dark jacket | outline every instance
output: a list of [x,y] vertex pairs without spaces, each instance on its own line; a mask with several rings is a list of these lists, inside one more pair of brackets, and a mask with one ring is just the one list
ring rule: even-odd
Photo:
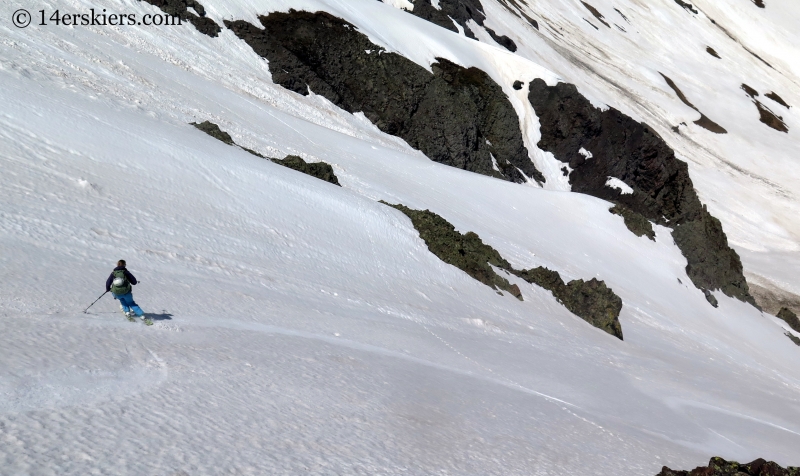
[[[137,281],[135,277],[124,267],[117,267],[113,270],[116,271],[123,270],[125,275],[131,285],[136,285]],[[106,282],[106,292],[110,291],[114,276],[113,271],[108,278]]]

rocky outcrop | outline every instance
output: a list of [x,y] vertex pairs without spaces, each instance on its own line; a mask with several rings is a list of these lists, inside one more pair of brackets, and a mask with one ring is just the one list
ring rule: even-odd
[[395,205],[380,201],[399,210],[408,216],[431,252],[443,261],[462,270],[475,279],[495,289],[503,289],[522,301],[522,295],[517,285],[513,284],[495,272],[494,267],[502,269],[521,278],[527,282],[547,289],[571,312],[596,327],[622,340],[622,330],[618,318],[623,302],[605,283],[594,278],[588,281],[577,279],[565,284],[558,272],[542,267],[526,270],[516,270],[495,249],[483,243],[479,236],[473,232],[462,234],[455,230],[454,226],[438,215],[428,210],[421,211],[412,209],[399,204]]
[[522,301],[522,296],[518,286],[512,284],[506,279],[496,273],[492,266],[504,269],[510,269],[510,265],[498,252],[491,247],[483,243],[479,236],[473,232],[461,233],[455,230],[454,226],[440,216],[428,210],[423,211],[411,209],[400,204],[394,205],[384,202],[380,202],[399,210],[410,218],[414,227],[418,232],[430,251],[441,260],[458,268],[465,272],[470,276],[493,289],[503,289]]
[[234,141],[228,133],[221,130],[218,125],[209,121],[205,121],[201,123],[197,123],[193,122],[191,125],[211,136],[229,145],[235,145]]
[[[744,277],[740,257],[729,245],[719,220],[710,215],[698,198],[689,175],[687,164],[677,159],[674,153],[657,133],[645,124],[639,123],[613,108],[603,111],[595,107],[570,84],[560,83],[551,87],[539,78],[529,85],[529,99],[540,121],[541,139],[537,145],[571,167],[569,178],[573,191],[589,194],[621,205],[655,223],[671,228],[674,240],[687,260],[686,272],[696,287],[710,295],[710,291],[719,289],[727,295],[754,304]],[[606,186],[608,177],[616,177],[633,189],[632,193],[623,193],[619,189]],[[591,152],[590,158],[580,153],[581,149]]]
[[282,159],[269,159],[276,163],[311,176],[338,186],[341,186],[333,170],[332,166],[324,162],[307,163],[300,156],[290,155]]
[[501,87],[484,72],[475,68],[465,68],[441,58],[431,66],[432,73],[400,55],[387,52],[371,42],[351,24],[324,12],[311,13],[291,10],[287,13],[275,12],[259,18],[264,30],[244,21],[226,21],[225,25],[263,57],[268,59],[273,82],[305,96],[311,90],[351,113],[360,111],[382,131],[400,137],[434,161],[466,170],[521,183],[530,178],[543,183],[544,178],[533,164],[523,143],[518,117]]
[[662,73],[660,73],[670,87],[676,94],[683,103],[693,109],[701,115],[700,119],[693,122],[695,124],[717,134],[726,134],[727,132],[724,128],[707,117],[695,106],[690,102],[674,82],[674,81]]
[[[753,88],[743,83],[741,87],[754,103],[759,113],[759,120],[766,125],[780,132],[788,132],[788,128],[782,118],[774,113],[757,99],[759,93]],[[771,97],[768,93],[767,97],[787,107],[786,103],[778,96],[773,93]]]
[[650,240],[655,241],[655,233],[652,226],[652,223],[643,216],[624,206],[619,204],[617,204],[608,211],[611,213],[622,217],[627,228],[638,237],[647,236]]
[[234,142],[230,135],[226,132],[221,130],[218,125],[209,121],[205,121],[201,123],[191,123],[191,125],[226,144],[240,148],[258,157],[268,159],[276,163],[341,187],[331,165],[324,162],[307,163],[300,156],[290,155],[282,159],[268,158],[253,150],[240,146]]
[[776,316],[777,317],[785,321],[789,326],[793,330],[800,333],[800,320],[796,314],[788,308],[784,307],[779,310]]
[[[211,37],[217,37],[222,28],[215,22],[207,17],[203,6],[195,0],[143,0],[146,2],[157,7],[167,14],[178,17],[182,20],[188,20],[198,31]],[[192,8],[196,14],[187,9]]]
[[589,10],[596,19],[604,25],[609,28],[610,28],[610,26],[601,13],[593,6],[585,2],[581,2],[587,10]]
[[598,328],[622,340],[623,338],[621,326],[618,319],[622,306],[622,301],[605,283],[594,278],[588,281],[580,279],[571,281],[565,284],[558,272],[542,267],[520,271],[512,270],[510,271],[531,284],[535,284],[548,290],[571,312]]
[[765,94],[765,98],[766,97],[774,101],[788,109],[790,109],[790,105],[783,100],[779,95],[774,92],[772,92]]
[[718,457],[713,457],[709,462],[708,466],[704,467],[698,467],[691,471],[673,470],[665,466],[657,476],[800,476],[800,468],[796,467],[790,467],[784,468],[774,462],[765,460],[760,458],[746,464],[740,464],[734,461],[727,461]]
[[483,8],[480,0],[438,0],[438,8],[433,6],[431,0],[417,0],[414,4],[414,8],[409,12],[415,15],[448,30],[458,32],[455,22],[462,27],[466,36],[475,40],[475,37],[468,25],[468,21],[472,20],[482,27],[486,18],[483,12]]
[[517,48],[516,44],[507,36],[498,34],[483,24],[486,18],[480,0],[438,0],[438,8],[434,6],[430,0],[419,0],[414,3],[414,8],[409,12],[441,27],[458,33],[457,23],[468,38],[477,39],[468,22],[472,20],[487,31],[494,41],[510,51],[515,52]]

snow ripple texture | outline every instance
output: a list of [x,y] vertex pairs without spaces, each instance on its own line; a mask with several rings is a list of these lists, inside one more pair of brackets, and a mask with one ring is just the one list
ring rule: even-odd
[[[760,457],[796,466],[800,444],[800,358],[781,321],[718,293],[719,309],[712,308],[683,272],[686,263],[666,229],[656,226],[656,242],[632,235],[606,202],[570,192],[562,180],[550,190],[508,183],[434,163],[357,115],[346,114],[318,96],[300,97],[271,83],[267,63],[226,29],[212,39],[192,28],[42,27],[0,25],[0,363],[0,475],[113,475],[410,474],[587,475],[656,474],[662,466],[695,467],[713,455],[747,461]],[[598,99],[651,122],[661,132],[696,115],[654,82],[656,65],[636,67],[624,57],[610,58],[600,72],[623,87],[590,80],[566,53],[576,50],[637,52],[657,44],[659,33],[698,41],[711,33],[677,17],[690,14],[670,1],[615,3],[636,25],[637,41],[606,37],[592,44],[576,2],[536,2],[536,9],[573,44],[556,43],[554,33],[527,33],[502,5],[484,0],[488,26],[519,44],[518,55],[441,29],[393,6],[372,0],[232,1],[203,1],[210,18],[256,20],[256,15],[292,7],[328,11],[353,23],[378,44],[426,66],[437,56],[486,70],[507,91],[518,114],[533,161],[555,160],[536,150],[538,123],[515,80],[567,78]],[[676,80],[697,107],[729,129],[725,140],[695,132],[669,140],[688,159],[701,195],[737,244],[751,250],[757,272],[796,290],[796,205],[795,187],[798,169],[787,167],[800,130],[795,107],[783,113],[790,130],[774,139],[754,133],[760,123],[730,123],[753,112],[745,99],[713,102],[702,85],[670,70],[658,69]],[[542,265],[559,271],[565,280],[598,276],[623,298],[623,343],[570,314],[546,291],[511,277],[526,301],[498,294],[430,254],[406,217],[378,200],[435,211],[463,231],[474,231],[519,269]],[[156,320],[152,327],[125,321],[114,300],[104,296],[86,315],[80,312],[99,295],[112,265],[122,257],[142,283],[133,288],[137,302]],[[332,164],[343,187],[335,187],[221,143],[187,124],[205,120],[219,124],[237,143],[268,156],[296,155]],[[786,1],[772,0],[748,37],[763,44],[800,44],[769,33],[768,26],[796,19]],[[93,8],[141,15],[158,11],[144,2],[68,0],[44,7],[79,12]],[[744,24],[750,1],[696,6],[717,20]],[[766,72],[760,88],[776,87],[789,104],[800,104],[797,86]],[[713,32],[714,46],[733,71],[745,62]],[[786,72],[800,63],[789,46],[768,57]],[[712,74],[688,54],[678,68]],[[593,6],[622,26],[608,1]],[[0,12],[7,19],[18,6],[5,3]]]

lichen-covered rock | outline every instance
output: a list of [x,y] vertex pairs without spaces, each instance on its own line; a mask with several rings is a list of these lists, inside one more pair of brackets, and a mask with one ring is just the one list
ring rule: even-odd
[[617,204],[608,211],[614,214],[622,217],[627,228],[638,237],[647,236],[650,240],[655,241],[655,233],[652,226],[652,223],[640,214],[633,211],[626,207]]
[[[300,94],[307,95],[310,89],[348,112],[361,112],[383,132],[400,137],[434,161],[466,170],[520,183],[527,181],[526,176],[543,183],[544,178],[531,161],[523,142],[518,116],[500,86],[478,68],[465,68],[441,58],[431,65],[432,73],[401,55],[389,52],[374,44],[351,24],[324,12],[311,13],[291,10],[287,13],[275,12],[259,17],[264,30],[244,21],[226,21],[225,25],[263,57],[268,58],[272,81]],[[419,1],[414,10],[424,3]]]
[[211,136],[229,145],[236,145],[230,135],[226,132],[221,130],[218,125],[209,121],[205,121],[201,123],[191,123],[193,126]]
[[[687,164],[677,159],[672,150],[655,131],[645,124],[637,122],[613,108],[603,111],[595,107],[570,84],[560,83],[551,87],[539,78],[529,84],[529,99],[540,121],[541,139],[538,145],[542,150],[552,152],[557,159],[570,165],[572,171],[569,178],[573,191],[589,194],[621,205],[655,223],[672,228],[674,240],[687,260],[686,272],[696,287],[702,290],[719,290],[728,295],[755,305],[744,276],[741,261],[737,253],[729,246],[720,222],[710,214],[698,198],[689,175]],[[607,177],[616,177],[626,183],[634,192],[623,194],[620,190],[606,186]],[[579,152],[582,148],[591,152],[593,157],[589,160]]]
[[571,312],[598,328],[622,340],[623,336],[618,317],[622,307],[622,301],[605,283],[594,278],[588,281],[580,279],[571,281],[565,284],[558,272],[542,267],[538,267],[533,269],[520,271],[510,270],[515,274],[530,283],[535,284],[548,290]]
[[784,307],[779,310],[776,316],[785,321],[789,325],[791,329],[795,330],[796,332],[800,332],[800,320],[796,314],[788,308]]
[[589,323],[622,340],[622,330],[618,318],[622,305],[622,300],[602,281],[594,279],[587,281],[579,279],[565,284],[558,272],[542,267],[519,271],[515,269],[492,247],[483,243],[479,236],[473,232],[462,234],[455,230],[454,226],[438,215],[428,210],[421,211],[408,208],[402,205],[392,205],[382,201],[381,203],[394,207],[408,216],[431,252],[443,261],[459,268],[475,279],[495,289],[504,289],[522,301],[522,296],[518,287],[496,273],[492,267],[503,269],[531,283],[549,290],[568,310]]
[[[170,15],[178,17],[182,20],[187,20],[194,25],[199,32],[212,37],[217,37],[222,28],[215,22],[207,17],[203,6],[195,0],[146,0],[144,1],[159,8],[164,12]],[[187,10],[191,7],[197,14]]]
[[490,246],[484,244],[478,235],[473,232],[461,233],[456,230],[454,226],[438,215],[428,210],[423,211],[411,209],[400,204],[394,205],[384,202],[380,202],[399,210],[410,218],[413,225],[431,252],[441,260],[462,270],[475,279],[495,289],[503,289],[522,301],[522,296],[518,287],[496,273],[490,265],[504,269],[510,269],[510,265],[499,253]]
[[784,468],[774,462],[765,460],[760,458],[746,464],[741,464],[734,461],[727,461],[718,457],[712,457],[707,467],[698,467],[691,471],[679,470],[673,470],[665,466],[657,476],[800,476],[800,468],[796,467],[790,467]]
[[273,162],[314,177],[338,186],[341,186],[330,164],[323,162],[308,163],[299,156],[290,155],[282,159],[271,159]]

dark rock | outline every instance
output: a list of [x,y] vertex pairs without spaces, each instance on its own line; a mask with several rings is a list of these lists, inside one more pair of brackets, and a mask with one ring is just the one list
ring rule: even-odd
[[[157,7],[167,14],[180,18],[182,20],[189,20],[198,31],[211,37],[217,37],[222,28],[212,20],[205,17],[206,14],[203,6],[195,0],[143,0],[146,2]],[[193,8],[197,14],[190,12],[187,8]]]
[[797,337],[790,333],[786,332],[785,335],[797,345],[800,346],[800,338]]
[[[760,116],[760,121],[773,129],[783,132],[788,132],[788,128],[784,122],[781,116],[777,116],[757,99],[755,98],[760,95],[755,89],[743,83],[741,87],[745,92],[753,101],[756,106]],[[774,97],[777,97],[783,105],[788,107],[778,96],[773,93],[769,93],[774,96],[766,95],[766,96],[775,101]]]
[[691,471],[679,470],[673,470],[665,466],[657,476],[800,476],[800,468],[791,466],[784,468],[774,462],[765,460],[760,458],[746,464],[741,464],[734,461],[727,461],[718,457],[712,457],[707,467],[698,467]]
[[765,5],[763,0],[752,0],[753,3],[758,7],[763,9],[764,7],[765,9]]
[[607,27],[610,28],[610,26],[605,20],[603,15],[593,6],[587,3],[582,1],[581,3],[583,4],[585,8],[591,12],[596,19],[602,23]]
[[505,7],[506,10],[518,17],[524,19],[532,26],[537,30],[539,30],[539,26],[537,21],[528,15],[525,11],[525,7],[520,4],[518,0],[498,0],[501,5]]
[[757,100],[753,100],[759,113],[759,120],[766,125],[778,131],[788,133],[788,128],[783,120],[781,116],[776,115],[759,101]]
[[622,306],[622,301],[605,283],[594,278],[588,281],[580,279],[571,281],[565,285],[558,272],[542,267],[538,267],[533,269],[518,271],[512,269],[510,271],[531,284],[535,284],[548,290],[571,312],[596,327],[622,340],[623,338],[621,326],[618,319]]
[[205,121],[202,123],[189,123],[192,125],[211,136],[229,145],[235,146],[253,155],[263,158],[268,158],[253,150],[241,146],[235,143],[227,132],[221,130],[219,126],[209,121]]
[[241,146],[239,146],[239,147],[247,152],[260,158],[262,158],[266,159],[267,157],[251,149]]
[[693,122],[697,125],[717,134],[726,134],[727,132],[724,128],[708,118],[691,103],[673,81],[662,73],[660,73],[667,83],[676,94],[682,102],[702,115],[699,120]]
[[564,283],[558,272],[542,267],[519,271],[515,269],[493,248],[483,243],[479,236],[473,232],[462,234],[455,230],[454,226],[438,215],[428,210],[421,211],[411,209],[402,205],[393,205],[380,201],[399,210],[408,216],[431,252],[443,261],[462,270],[475,279],[495,289],[504,289],[522,301],[522,296],[518,286],[510,284],[507,280],[496,273],[492,266],[502,269],[527,281],[549,290],[568,310],[595,326],[622,340],[622,331],[618,318],[622,305],[622,300],[607,287],[604,282],[593,279],[586,281],[580,279]]
[[630,24],[630,22],[629,20],[619,9],[615,8],[614,9],[626,22]]
[[757,54],[751,50],[740,43],[741,46],[748,52],[757,59],[759,60],[766,65],[771,68],[774,69],[771,64],[766,61]]
[[311,176],[338,186],[341,186],[333,170],[332,166],[324,162],[307,163],[300,156],[290,155],[282,159],[269,159],[276,163]]
[[588,20],[584,18],[584,22],[585,21],[589,24],[594,28],[599,31],[599,28],[593,24]]
[[685,2],[681,0],[675,0],[675,4],[676,3],[686,10],[694,14],[698,14],[698,11],[694,8],[692,4]]
[[484,26],[484,28],[489,34],[493,40],[511,52],[516,52],[517,48],[516,44],[511,39],[504,35],[499,35],[495,33],[495,31],[488,27]]
[[790,107],[781,97],[774,92],[769,93],[764,96],[766,97],[789,109]]
[[718,301],[714,295],[708,290],[704,290],[704,294],[706,299],[714,308],[718,308]]
[[440,216],[428,210],[423,211],[411,209],[400,204],[394,205],[381,201],[387,205],[393,207],[407,215],[430,251],[441,260],[458,268],[482,283],[495,289],[501,289],[507,291],[522,301],[522,296],[518,287],[496,273],[490,265],[504,269],[511,269],[510,264],[493,248],[483,243],[479,236],[473,232],[462,234],[454,229],[456,228]]
[[213,123],[209,121],[205,121],[201,123],[190,123],[198,129],[215,138],[229,145],[236,145],[228,133],[221,130],[218,125]]
[[514,90],[521,90],[524,84],[524,83],[518,80],[517,80],[515,81],[514,82],[512,86]]
[[707,47],[706,50],[706,52],[715,57],[719,59],[720,57],[718,53],[712,48],[711,47]]
[[[587,194],[619,204],[655,223],[672,228],[672,235],[687,261],[686,272],[696,287],[702,290],[722,290],[724,294],[754,304],[744,277],[740,257],[729,247],[720,222],[709,214],[698,198],[689,175],[687,164],[677,159],[672,150],[657,133],[644,123],[639,123],[613,108],[603,111],[595,107],[570,84],[560,83],[551,87],[540,79],[535,79],[529,85],[529,99],[540,121],[541,139],[538,146],[572,168],[569,178],[573,191]],[[616,177],[632,188],[634,193],[626,194],[605,185],[608,177]],[[593,158],[588,160],[578,152],[582,147],[592,152]]]
[[[400,137],[435,161],[470,171],[520,183],[525,182],[528,176],[542,183],[545,179],[533,164],[524,145],[517,115],[501,88],[484,72],[476,68],[465,68],[441,58],[431,66],[433,74],[402,56],[387,52],[372,43],[351,24],[324,12],[314,13],[291,11],[287,13],[276,12],[259,17],[263,30],[243,21],[225,22],[226,26],[250,45],[257,54],[268,59],[274,83],[306,96],[309,89],[351,113],[362,111],[381,131]],[[492,155],[496,160],[499,172],[493,168]],[[418,2],[415,9],[426,2]]]
[[468,20],[473,19],[478,25],[483,26],[486,17],[483,12],[483,8],[480,0],[439,0],[439,9],[433,7],[430,0],[417,0],[414,4],[413,10],[409,12],[415,15],[439,26],[452,31],[457,32],[458,30],[454,24],[454,22],[458,23],[463,29],[466,36],[475,39],[474,35],[471,31],[467,24]]
[[754,98],[760,94],[753,88],[744,83],[741,85],[741,89],[743,89],[746,93],[746,94],[752,98]]
[[647,236],[650,240],[655,241],[655,233],[652,226],[652,223],[643,216],[624,206],[619,204],[618,204],[608,210],[613,214],[621,216],[624,219],[624,223],[628,229],[638,237]]
[[796,332],[800,332],[800,320],[797,315],[788,308],[784,307],[777,313],[777,317],[785,321],[789,325],[791,329],[795,330]]

